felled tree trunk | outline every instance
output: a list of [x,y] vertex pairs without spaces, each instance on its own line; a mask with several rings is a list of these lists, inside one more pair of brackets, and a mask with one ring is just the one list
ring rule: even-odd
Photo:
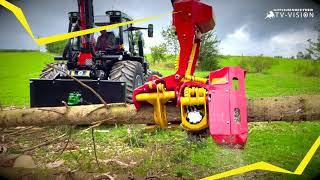
[[248,99],[248,119],[250,122],[267,121],[309,121],[320,120],[320,95],[311,95],[307,96],[299,96],[277,97],[260,98],[252,99]]
[[[67,107],[39,108],[5,110],[0,111],[0,127],[31,126],[69,125],[81,125],[98,123],[111,124],[144,124],[153,123],[153,107],[148,105],[137,112],[133,105],[123,104],[110,104],[107,109],[104,105],[91,105]],[[312,96],[302,96],[280,97],[261,98],[248,100],[248,118],[249,122],[266,121],[305,121],[320,120],[320,95],[314,95]],[[180,115],[179,108],[172,106],[167,106],[167,117],[170,122],[180,122]]]

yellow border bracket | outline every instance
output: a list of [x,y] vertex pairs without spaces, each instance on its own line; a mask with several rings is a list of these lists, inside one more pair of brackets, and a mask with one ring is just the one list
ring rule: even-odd
[[271,164],[263,161],[244,166],[231,170],[213,175],[202,179],[203,180],[211,180],[224,178],[248,172],[257,170],[261,170],[273,172],[284,173],[288,174],[301,175],[317,150],[320,145],[320,135],[315,142],[305,156],[298,166],[295,171],[290,171]]

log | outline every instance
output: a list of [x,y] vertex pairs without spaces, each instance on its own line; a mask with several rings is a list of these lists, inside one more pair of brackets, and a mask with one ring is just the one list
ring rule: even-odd
[[279,97],[257,98],[248,100],[248,122],[274,121],[311,121],[320,120],[320,95],[306,95],[304,96],[295,96]]
[[[37,108],[16,109],[0,111],[0,127],[4,128],[8,127],[25,126],[46,126],[69,125],[85,125],[98,123],[111,124],[148,124],[153,123],[153,106],[145,106],[137,112],[134,105],[126,104],[110,104],[107,109],[104,105],[93,105],[65,107]],[[307,121],[320,120],[320,95],[311,95],[309,96],[297,96],[279,97],[257,98],[248,100],[248,122],[269,121]],[[167,105],[167,115],[169,122],[180,122],[180,114],[179,109],[173,105]]]

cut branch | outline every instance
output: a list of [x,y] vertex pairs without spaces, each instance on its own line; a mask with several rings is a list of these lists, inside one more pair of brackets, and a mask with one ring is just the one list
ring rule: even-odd
[[[71,125],[94,125],[103,122],[103,124],[148,124],[153,123],[153,106],[145,106],[137,112],[134,105],[116,104],[109,104],[107,109],[102,105],[70,106],[67,114],[63,115],[55,112],[65,112],[65,107],[40,108],[20,109],[6,110],[0,111],[0,127],[30,126]],[[320,95],[314,95],[312,96],[302,96],[280,97],[261,98],[248,100],[248,120],[251,122],[266,121],[305,121],[320,120]],[[167,116],[169,122],[180,122],[180,110],[174,105],[167,105]]]
[[23,128],[17,131],[12,132],[4,135],[8,136],[11,135],[11,136],[14,135],[18,135],[16,134],[20,135],[19,134],[29,130],[33,128],[32,126],[30,127]]
[[72,132],[72,131],[74,127],[69,127],[69,130],[68,135],[69,133],[67,141],[64,146],[60,153],[59,154],[54,160],[53,162],[57,161],[58,159],[64,152],[68,146],[71,138]]
[[33,147],[25,149],[26,150],[22,150],[22,153],[25,153],[36,149],[41,147],[49,145],[59,140],[67,135],[67,133],[63,134],[62,135],[57,137],[58,138],[55,138],[52,140],[44,142]]
[[97,154],[96,150],[97,152],[96,148],[95,137],[94,132],[94,128],[92,128],[91,131],[92,140],[94,153],[95,159],[98,167],[100,170],[100,165],[98,159]]

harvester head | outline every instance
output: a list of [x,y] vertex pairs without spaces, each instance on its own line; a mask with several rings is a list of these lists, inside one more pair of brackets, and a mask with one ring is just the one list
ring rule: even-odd
[[166,115],[166,103],[174,103],[181,109],[181,124],[187,131],[196,132],[209,128],[211,135],[216,143],[220,144],[235,145],[245,145],[247,137],[247,115],[245,89],[245,72],[239,67],[227,67],[211,72],[208,79],[193,76],[199,55],[201,43],[201,35],[213,29],[215,25],[214,16],[212,7],[197,0],[175,0],[173,3],[174,10],[173,17],[173,25],[176,29],[178,38],[180,45],[180,53],[177,65],[177,71],[175,74],[161,78],[155,77],[145,84],[134,91],[134,104],[138,110],[146,104],[152,104],[154,107],[154,112],[155,122],[164,128],[168,126],[168,121]]

